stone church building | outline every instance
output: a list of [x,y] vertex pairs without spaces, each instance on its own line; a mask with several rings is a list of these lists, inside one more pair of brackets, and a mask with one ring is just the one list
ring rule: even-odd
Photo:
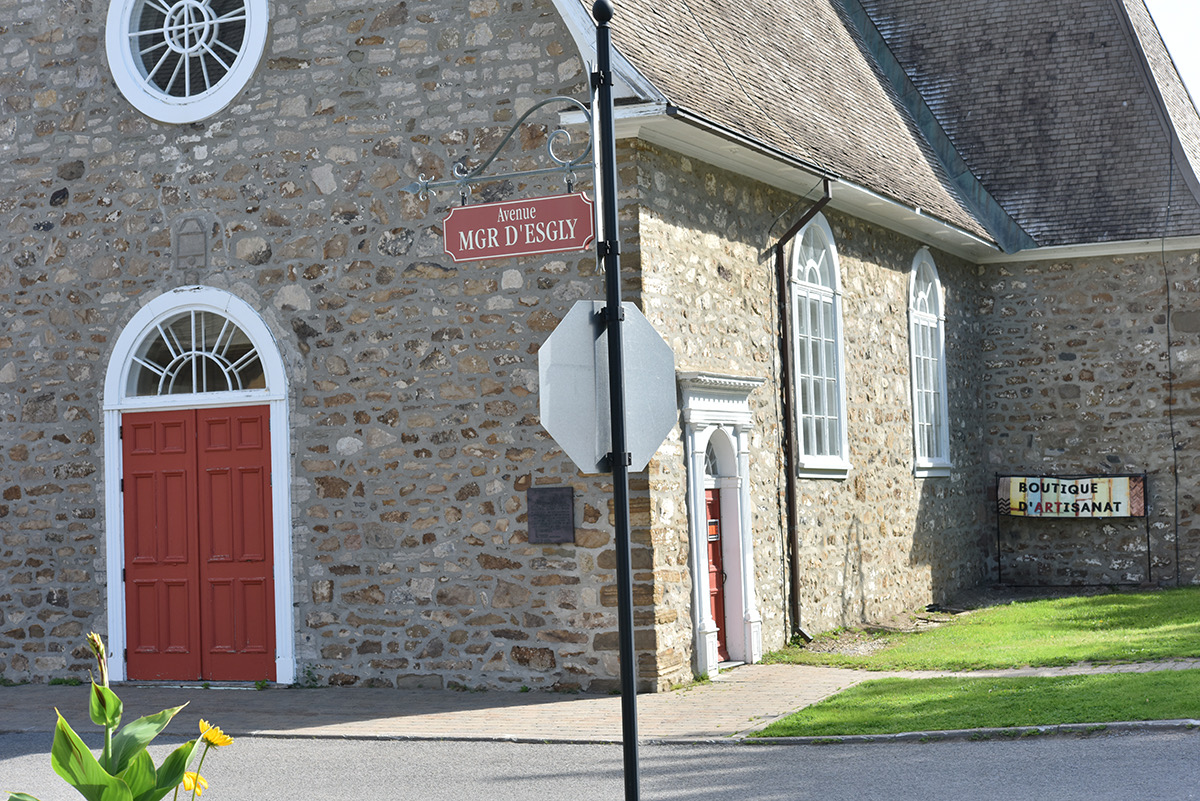
[[[619,684],[610,477],[580,472],[539,422],[539,348],[576,302],[603,298],[603,278],[591,251],[456,262],[444,252],[444,219],[457,206],[593,190],[590,168],[555,168],[586,152],[595,27],[580,0],[0,0],[0,678],[33,682],[86,673],[83,635],[95,629],[109,640],[114,679],[610,691]],[[986,584],[1175,586],[1200,582],[1200,182],[1200,119],[1141,0],[755,0],[749,3],[618,1],[613,19],[623,288],[674,351],[678,423],[631,489],[639,686],[654,691],[782,646],[796,635],[887,617]],[[1004,477],[1135,477],[1145,496],[1141,516],[1041,518],[998,514]],[[561,542],[530,536],[530,500],[563,489],[573,520]],[[503,143],[483,182],[423,189],[479,167]]]

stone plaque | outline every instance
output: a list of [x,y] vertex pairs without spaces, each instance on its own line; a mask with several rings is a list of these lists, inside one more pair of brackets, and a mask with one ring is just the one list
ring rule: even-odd
[[572,487],[530,487],[527,491],[527,499],[529,543],[536,544],[574,543],[574,503]]

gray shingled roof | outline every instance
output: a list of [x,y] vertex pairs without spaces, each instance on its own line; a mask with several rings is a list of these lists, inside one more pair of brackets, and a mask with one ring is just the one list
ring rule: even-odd
[[[1042,246],[1111,241],[1200,233],[1200,208],[1178,169],[1171,175],[1170,141],[1153,86],[1143,66],[1137,42],[1117,2],[1105,0],[861,0],[879,30],[970,168],[998,201]],[[1169,232],[1162,227],[1169,189],[1174,213]],[[1141,26],[1161,51],[1162,44],[1147,15]],[[1145,12],[1140,0],[1129,3]]]
[[[1196,182],[1200,170],[1200,119],[1195,106],[1195,99],[1191,97],[1183,83],[1155,25],[1142,0],[1124,0],[1133,29],[1144,52],[1154,86],[1161,94],[1163,111],[1168,116],[1164,122],[1177,136],[1178,145],[1176,158],[1188,162],[1180,171],[1192,194],[1200,197],[1200,183]],[[1182,202],[1172,215],[1172,226],[1177,230],[1186,228],[1190,205]]]
[[992,239],[971,211],[862,45],[830,0],[691,0],[662,3],[651,0],[620,0],[612,26],[614,44],[674,105],[840,177],[907,204],[986,239]]
[[[852,16],[857,0],[677,0],[620,0],[613,24],[614,44],[675,106],[990,240],[998,232],[994,220],[981,213],[977,194],[994,201],[1041,246],[1200,234],[1200,213],[1193,166],[1200,163],[1200,122],[1140,0],[860,0],[875,28],[859,31]],[[1179,134],[1175,170],[1170,174],[1172,128]],[[956,159],[938,159],[940,141],[950,143]],[[1168,190],[1171,194],[1172,225],[1162,228]],[[908,81],[921,93],[919,99],[902,95]],[[964,181],[975,181],[987,192],[964,191]],[[886,53],[869,40],[876,31],[886,43]],[[951,175],[958,157],[970,173]]]

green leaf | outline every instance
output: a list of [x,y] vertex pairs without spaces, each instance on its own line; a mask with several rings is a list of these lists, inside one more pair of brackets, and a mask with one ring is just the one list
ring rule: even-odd
[[110,689],[97,684],[93,682],[90,697],[89,710],[92,721],[97,725],[112,729],[119,726],[123,708],[123,704],[117,695]]
[[92,753],[59,713],[51,755],[52,766],[56,773],[71,785],[89,801],[133,801],[128,785],[120,779],[109,774],[101,767]]
[[113,737],[111,763],[118,773],[126,768],[129,762],[138,752],[142,750],[163,730],[170,721],[186,704],[140,718],[128,724]]
[[146,751],[142,750],[130,760],[129,765],[118,776],[127,784],[132,795],[137,798],[149,790],[153,790],[156,786],[156,773],[152,759]]
[[156,781],[156,786],[137,796],[133,801],[159,801],[175,788],[180,783],[189,763],[197,741],[191,740],[180,746],[167,757],[157,772]]
[[14,793],[9,796],[8,801],[39,801],[36,798],[25,793]]

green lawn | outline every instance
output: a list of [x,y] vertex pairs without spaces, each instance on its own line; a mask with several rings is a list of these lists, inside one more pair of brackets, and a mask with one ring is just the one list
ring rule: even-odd
[[1165,660],[1200,656],[1200,586],[1151,592],[1117,593],[1015,603],[979,610],[958,616],[946,625],[920,632],[880,634],[887,647],[873,655],[857,657],[815,652],[799,646],[768,654],[767,661],[831,665],[880,670],[958,670],[1075,664],[1079,662],[1124,662]]
[[[1152,592],[1117,593],[1007,604],[964,614],[939,627],[918,632],[877,634],[882,649],[868,656],[852,657],[793,647],[768,655],[768,662],[832,665],[880,670],[956,670],[1065,665],[1082,662],[1109,663],[1200,658],[1200,586]],[[886,679],[865,682],[769,726],[760,736],[831,736],[944,730],[1168,719],[1200,719],[1200,669],[1065,677]]]
[[1190,718],[1200,720],[1200,670],[1190,670],[1041,678],[991,678],[881,679],[865,682],[774,723],[755,736],[768,737],[809,736],[821,737],[1003,727],[1027,727],[1074,723],[1093,723]]

